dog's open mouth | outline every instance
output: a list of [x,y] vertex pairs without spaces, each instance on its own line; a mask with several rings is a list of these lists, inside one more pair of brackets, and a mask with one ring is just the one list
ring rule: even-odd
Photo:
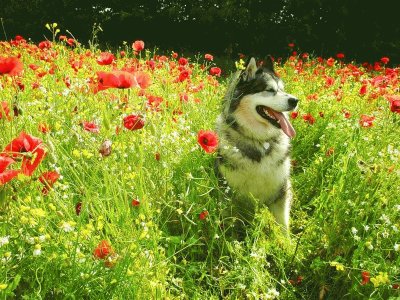
[[270,108],[265,106],[260,105],[256,107],[256,109],[257,113],[263,118],[270,122],[273,125],[278,128],[281,128],[288,137],[292,138],[296,135],[294,128],[284,114],[281,112],[276,111]]

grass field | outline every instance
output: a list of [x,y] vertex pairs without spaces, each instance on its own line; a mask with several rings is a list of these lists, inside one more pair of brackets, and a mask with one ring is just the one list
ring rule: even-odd
[[213,169],[215,153],[206,153],[197,141],[200,130],[213,130],[230,73],[217,67],[208,54],[186,59],[177,53],[159,54],[147,50],[140,42],[124,45],[118,53],[102,52],[94,47],[87,49],[64,37],[35,45],[18,37],[11,42],[0,42],[0,265],[0,294],[3,299],[328,299],[398,299],[400,279],[400,136],[399,68],[389,68],[385,58],[372,65],[351,64],[347,58],[320,58],[289,54],[286,60],[276,60],[276,70],[286,83],[286,90],[301,100],[299,110],[290,117],[298,135],[293,140],[293,182],[295,198],[293,203],[290,238],[282,235],[267,210],[260,208],[244,242],[234,241],[221,224],[221,211],[230,204],[224,190],[219,189]]

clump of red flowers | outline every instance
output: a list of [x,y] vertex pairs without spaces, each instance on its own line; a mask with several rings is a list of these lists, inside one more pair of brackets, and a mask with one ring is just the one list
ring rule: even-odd
[[119,71],[105,72],[99,71],[101,72],[97,72],[98,83],[94,90],[95,94],[99,91],[104,90],[110,88],[115,88],[124,89],[134,87],[139,87],[143,89],[147,88],[150,84],[150,76],[146,73],[142,72],[138,72],[132,73],[125,71]]
[[35,170],[44,158],[46,154],[46,150],[44,145],[41,139],[35,137],[24,132],[21,132],[19,136],[11,141],[4,149],[0,154],[0,156],[6,156],[14,158],[18,157],[22,157],[21,173],[27,176],[31,176]]
[[362,114],[359,121],[360,126],[363,127],[368,128],[373,126],[373,122],[375,119],[375,117],[374,116],[370,116],[363,114]]
[[44,186],[42,190],[43,195],[47,195],[48,193],[51,189],[56,181],[60,178],[60,174],[56,171],[45,171],[39,178],[39,180]]
[[93,122],[83,121],[82,124],[84,130],[90,132],[95,133],[99,133],[100,131],[100,129],[98,125]]
[[145,124],[144,119],[139,115],[134,114],[124,117],[123,122],[124,127],[129,130],[137,130],[143,128]]
[[19,58],[15,57],[10,57],[6,58],[4,57],[0,57],[0,75],[6,74],[10,76],[14,76],[21,75],[21,74],[23,70],[23,65]]
[[387,57],[382,57],[380,60],[382,63],[386,65],[389,61],[389,58]]
[[204,58],[209,61],[213,61],[213,55],[209,54],[205,54]]
[[136,40],[132,45],[132,47],[134,50],[139,52],[143,50],[145,46],[144,42],[141,40]]
[[0,186],[10,181],[17,176],[20,172],[19,170],[7,170],[8,167],[15,162],[12,158],[0,156]]
[[131,205],[134,207],[136,207],[140,206],[140,201],[138,199],[134,199],[131,201]]
[[211,153],[215,152],[218,146],[218,137],[216,133],[212,131],[207,130],[209,131],[200,130],[198,133],[198,142],[205,152],[210,153]]
[[99,65],[108,65],[112,64],[116,60],[115,56],[111,53],[107,52],[102,52],[98,58],[96,60]]
[[201,220],[205,220],[209,214],[210,213],[206,210],[202,211],[199,215],[199,219]]
[[302,117],[305,122],[311,124],[309,125],[313,125],[315,122],[315,118],[309,113],[302,116]]
[[93,254],[95,258],[100,259],[105,259],[109,256],[114,253],[110,243],[106,240],[102,240],[97,246],[94,250]]
[[361,271],[362,280],[361,285],[365,285],[370,282],[370,273],[367,271],[363,271],[362,273]]
[[217,76],[218,78],[221,74],[221,69],[218,67],[214,67],[210,68],[210,75]]
[[400,115],[400,96],[398,95],[389,95],[385,98],[389,101],[390,105],[390,110],[395,113],[399,113]]

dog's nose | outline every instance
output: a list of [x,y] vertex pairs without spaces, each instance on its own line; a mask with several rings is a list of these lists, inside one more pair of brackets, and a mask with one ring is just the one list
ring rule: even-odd
[[299,100],[295,98],[289,98],[288,101],[289,106],[292,110],[293,109],[296,107]]

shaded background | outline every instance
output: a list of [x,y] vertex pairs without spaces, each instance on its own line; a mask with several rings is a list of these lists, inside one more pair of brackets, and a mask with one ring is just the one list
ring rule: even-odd
[[3,20],[5,30],[0,27],[0,39],[13,38],[17,33],[36,41],[44,40],[44,35],[51,39],[51,35],[43,25],[57,21],[63,35],[67,29],[82,43],[86,44],[91,39],[93,23],[101,24],[103,31],[98,33],[98,42],[116,47],[124,41],[131,42],[137,39],[144,40],[147,48],[156,46],[162,49],[172,49],[176,51],[209,52],[215,55],[222,55],[236,57],[239,52],[260,55],[271,54],[284,57],[288,55],[288,43],[292,42],[296,44],[296,50],[326,57],[342,52],[351,60],[375,62],[383,56],[389,56],[391,63],[400,64],[400,30],[399,11],[394,1],[373,2],[357,0],[352,1],[312,0],[299,1],[293,0],[248,0],[240,1],[232,0],[216,1],[200,0],[194,1],[146,0],[133,1],[125,0],[100,0],[94,1],[72,0],[0,0],[0,16]]

